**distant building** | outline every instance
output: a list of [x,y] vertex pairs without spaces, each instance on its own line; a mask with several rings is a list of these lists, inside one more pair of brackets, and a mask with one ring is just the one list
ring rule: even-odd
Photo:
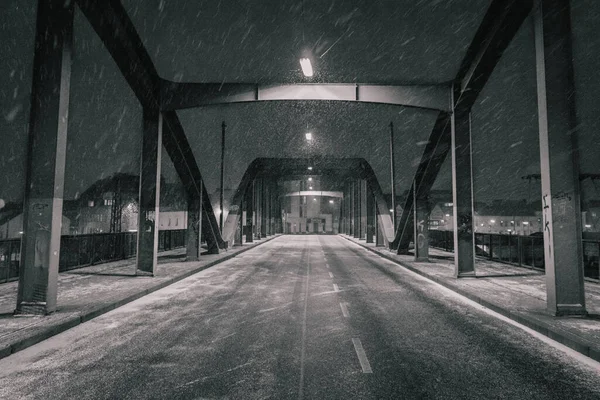
[[[536,232],[541,232],[542,228],[542,212],[533,204],[522,201],[495,201],[490,204],[482,203],[477,203],[473,218],[474,232],[485,233],[509,234],[518,235],[529,235]],[[453,230],[453,210],[452,203],[438,203],[433,208],[430,214],[429,228],[433,230]]]
[[[23,231],[23,215],[22,210],[23,206],[22,203],[8,203],[5,207],[0,210],[0,239],[9,239],[20,238]],[[69,218],[63,215],[62,217],[61,234],[68,234],[70,230],[70,224],[71,222]]]

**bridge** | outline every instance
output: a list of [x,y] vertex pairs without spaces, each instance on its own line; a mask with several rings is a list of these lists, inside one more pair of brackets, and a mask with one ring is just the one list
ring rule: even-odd
[[598,166],[595,56],[600,48],[600,6],[593,1],[543,0],[324,2],[312,0],[220,2],[100,0],[9,0],[3,8],[0,74],[4,117],[0,125],[7,151],[1,157],[3,186],[0,190],[0,280],[0,340],[2,397],[67,397],[82,393],[91,398],[487,398],[492,397],[597,398],[600,291],[600,199],[595,192]]

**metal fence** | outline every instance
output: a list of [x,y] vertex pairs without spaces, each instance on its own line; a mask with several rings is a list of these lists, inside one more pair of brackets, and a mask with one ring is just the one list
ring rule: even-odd
[[[130,258],[136,256],[137,232],[122,232],[120,233],[105,233],[74,235],[65,235],[61,236],[59,267],[60,272],[91,265]],[[20,253],[20,239],[6,239],[0,241],[0,283],[17,279],[19,275]],[[186,246],[186,230],[161,230],[159,232],[158,251],[165,251]]]
[[[542,236],[525,236],[484,233],[475,233],[475,245],[476,255],[500,262],[526,267],[545,270],[544,252],[544,240]],[[583,239],[584,274],[585,278],[600,279],[599,255],[600,251],[600,241]],[[429,245],[450,252],[454,252],[454,240],[453,231],[429,230]]]

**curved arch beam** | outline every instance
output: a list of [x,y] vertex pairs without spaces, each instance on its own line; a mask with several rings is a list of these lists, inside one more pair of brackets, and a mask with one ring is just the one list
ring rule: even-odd
[[[225,241],[231,243],[234,237],[242,212],[241,207],[244,196],[254,180],[263,176],[278,177],[299,175],[305,173],[308,159],[296,158],[256,158],[248,167],[243,176],[230,204],[231,208],[224,224],[222,236]],[[328,159],[311,160],[311,164],[314,165],[313,175],[336,173],[340,175],[340,179],[357,178],[365,179],[369,188],[374,195],[379,214],[379,222],[386,246],[394,239],[394,231],[390,214],[380,186],[376,176],[370,164],[364,158],[326,158]]]
[[263,101],[308,100],[327,100],[387,104],[430,110],[449,112],[451,107],[450,85],[388,85],[329,83],[307,84],[279,84],[263,85],[248,83],[178,83],[161,79],[160,90],[161,111],[167,111],[199,107],[209,105]]

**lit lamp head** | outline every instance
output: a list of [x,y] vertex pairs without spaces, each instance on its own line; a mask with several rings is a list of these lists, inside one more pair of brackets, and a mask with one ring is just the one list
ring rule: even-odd
[[313,75],[313,70],[310,59],[306,57],[307,58],[302,58],[300,59],[300,63],[303,73],[306,77],[312,77]]

